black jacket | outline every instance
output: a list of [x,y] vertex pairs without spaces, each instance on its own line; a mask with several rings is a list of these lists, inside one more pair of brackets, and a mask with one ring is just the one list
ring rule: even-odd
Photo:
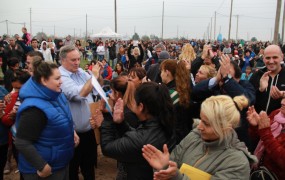
[[175,147],[175,136],[167,137],[158,120],[154,119],[143,121],[137,129],[131,129],[128,124],[124,122],[120,124],[116,124],[116,130],[120,137],[116,139],[116,133],[114,133],[114,124],[112,119],[104,119],[101,128],[101,146],[103,154],[109,157],[116,159],[121,162],[123,162],[126,169],[128,180],[153,180],[153,169],[143,157],[142,152],[143,145],[151,144],[162,151],[163,144],[168,144],[168,148],[171,150]]
[[112,46],[108,46],[109,54],[109,56],[110,60],[114,60],[116,57],[116,48],[115,44]]
[[[174,105],[175,114],[176,118],[175,126],[176,144],[179,144],[181,140],[185,138],[190,132],[192,130],[193,122],[192,115],[193,113],[190,105],[189,103],[189,107],[185,107],[179,104],[179,102]],[[167,84],[166,85],[169,91],[170,90],[175,90],[176,88],[176,86],[175,79]],[[189,95],[190,97],[190,92]]]
[[131,50],[135,47],[131,44],[129,48],[128,49],[129,65],[129,69],[130,69],[137,63],[141,65],[143,60],[144,54],[143,48],[142,48],[141,44],[138,44],[138,47],[140,51],[140,54],[136,59],[135,56],[132,55]]
[[[250,79],[251,84],[253,85],[256,91],[256,99],[255,108],[258,113],[262,110],[267,112],[267,114],[269,114],[273,111],[281,107],[281,99],[275,100],[270,97],[270,91],[272,86],[277,86],[277,88],[281,91],[285,91],[285,70],[283,66],[281,70],[273,79],[269,76],[268,88],[263,92],[260,92],[259,90],[259,86],[260,80],[262,76],[267,70],[267,68],[265,68],[261,69],[254,73]],[[268,104],[268,109],[267,106],[267,102]]]

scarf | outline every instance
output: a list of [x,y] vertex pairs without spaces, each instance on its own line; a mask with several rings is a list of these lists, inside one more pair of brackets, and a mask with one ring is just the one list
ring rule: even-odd
[[[271,130],[272,134],[274,137],[275,138],[280,135],[282,130],[285,129],[285,117],[281,112],[281,111],[276,115],[274,116],[273,123],[271,125]],[[263,142],[264,141],[260,140],[254,152],[254,153],[257,157],[260,162],[260,160],[264,152],[264,147]]]

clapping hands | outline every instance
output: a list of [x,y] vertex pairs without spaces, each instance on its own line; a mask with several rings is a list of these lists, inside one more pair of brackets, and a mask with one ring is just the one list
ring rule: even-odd
[[262,111],[258,114],[255,110],[254,106],[252,106],[248,108],[247,114],[247,118],[249,122],[252,126],[258,126],[258,129],[263,129],[269,127],[270,127],[270,119],[266,113],[265,111]]
[[113,121],[118,124],[122,123],[122,122],[124,119],[124,103],[122,99],[120,97],[115,104],[114,108],[113,117]]
[[169,161],[169,152],[166,144],[164,144],[163,148],[163,152],[162,152],[155,147],[149,144],[145,145],[144,145],[142,150],[143,152],[143,156],[153,168],[157,170],[158,171],[154,173],[154,180],[165,180],[170,179],[176,175],[178,169],[176,163],[172,161]]

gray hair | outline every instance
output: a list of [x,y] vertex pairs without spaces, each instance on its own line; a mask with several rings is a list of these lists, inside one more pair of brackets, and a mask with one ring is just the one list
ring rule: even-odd
[[165,51],[166,49],[164,45],[163,44],[159,44],[155,46],[154,49],[155,51],[157,48],[161,48],[161,51]]
[[78,51],[78,49],[73,45],[67,45],[62,47],[61,46],[59,56],[61,60],[65,58],[66,58],[67,53],[68,53],[75,50]]

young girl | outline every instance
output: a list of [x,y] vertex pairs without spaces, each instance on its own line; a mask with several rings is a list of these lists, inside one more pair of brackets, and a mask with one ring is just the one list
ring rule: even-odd
[[187,70],[185,64],[186,62],[182,60],[181,61],[171,60],[164,60],[160,65],[162,82],[167,86],[175,108],[176,123],[175,130],[176,128],[177,144],[192,130],[192,125],[193,123],[191,114],[190,103],[190,94],[191,90],[190,81],[190,71]]

